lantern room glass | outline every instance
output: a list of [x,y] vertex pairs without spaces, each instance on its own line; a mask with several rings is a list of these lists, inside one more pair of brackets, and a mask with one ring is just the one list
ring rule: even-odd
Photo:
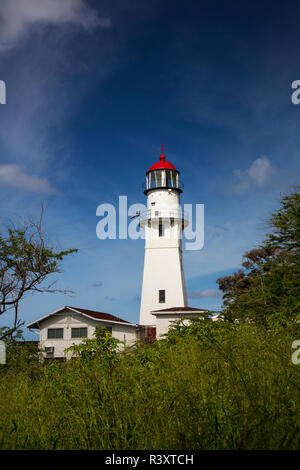
[[146,181],[146,185],[147,189],[161,188],[165,187],[170,188],[178,188],[178,172],[174,170],[153,170],[155,171],[151,171],[147,174]]

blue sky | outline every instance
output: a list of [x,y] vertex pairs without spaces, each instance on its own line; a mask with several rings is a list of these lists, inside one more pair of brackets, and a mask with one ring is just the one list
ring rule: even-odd
[[[218,309],[222,306],[215,279],[239,269],[243,253],[263,240],[271,213],[278,208],[281,195],[288,193],[299,180],[300,107],[291,103],[291,82],[300,78],[298,49],[300,9],[296,2],[275,3],[271,2],[186,2],[147,0],[86,1],[81,0],[2,0],[0,7],[0,79],[6,82],[8,103],[0,106],[0,223],[29,216],[38,217],[43,203],[46,207],[44,223],[49,239],[63,248],[78,248],[80,252],[65,260],[62,273],[57,278],[59,288],[73,290],[75,295],[47,294],[28,296],[21,305],[21,317],[28,323],[65,305],[94,309],[118,315],[130,321],[138,322],[144,251],[144,240],[99,240],[96,236],[96,207],[103,202],[117,206],[119,195],[128,195],[128,204],[145,203],[142,187],[147,169],[157,160],[162,136],[167,147],[166,156],[180,171],[185,188],[181,203],[205,204],[205,242],[202,251],[184,251],[184,262],[190,306]],[[12,316],[9,312],[0,317],[0,325],[10,325]]]

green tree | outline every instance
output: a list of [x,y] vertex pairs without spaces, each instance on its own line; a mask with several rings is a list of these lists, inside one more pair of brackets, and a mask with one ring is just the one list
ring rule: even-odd
[[273,233],[267,235],[267,239],[265,245],[284,253],[286,257],[289,256],[290,262],[300,267],[300,185],[296,187],[295,192],[287,196],[284,196],[281,200],[281,207],[277,212],[273,214],[270,221],[270,225],[273,230]]
[[[11,328],[6,326],[3,327],[0,327],[0,338],[3,338],[3,342],[4,340],[7,345],[9,345],[13,344],[17,341],[24,341],[23,330],[19,329],[19,328],[12,333],[11,332]],[[9,332],[10,332],[9,335],[7,335],[5,334]]]
[[118,358],[117,351],[119,346],[122,342],[116,338],[113,337],[111,333],[107,328],[103,327],[96,327],[94,334],[94,338],[90,339],[87,338],[82,340],[78,345],[73,345],[65,349],[65,352],[70,352],[74,355],[78,357],[87,358],[98,358],[103,363],[110,365],[112,365],[118,362]]
[[20,303],[26,294],[38,292],[63,292],[55,287],[55,281],[46,284],[46,280],[53,274],[61,272],[61,262],[65,256],[78,250],[72,249],[64,251],[58,250],[49,243],[44,233],[42,225],[42,215],[38,222],[28,222],[20,228],[10,226],[5,233],[0,234],[0,315],[9,310],[14,310],[14,316],[13,326],[0,333],[0,340],[10,336],[25,323],[19,320],[19,309]]
[[226,320],[252,321],[267,326],[277,324],[284,325],[299,318],[300,314],[300,199],[299,186],[295,192],[282,198],[280,209],[271,216],[270,221],[271,233],[266,235],[266,239],[262,245],[244,254],[242,265],[243,269],[217,280],[219,287],[223,292],[223,313]]

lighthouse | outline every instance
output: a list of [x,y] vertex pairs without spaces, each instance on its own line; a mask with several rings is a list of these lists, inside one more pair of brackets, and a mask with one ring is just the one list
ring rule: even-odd
[[182,232],[187,224],[183,217],[180,204],[180,196],[183,186],[179,179],[179,172],[172,163],[166,160],[162,147],[160,160],[151,166],[146,173],[146,181],[144,185],[144,193],[147,198],[147,211],[140,215],[140,225],[145,231],[145,249],[144,266],[139,325],[156,326],[156,317],[150,313],[159,309],[166,309],[180,306],[187,307],[187,300],[185,280],[182,258]]

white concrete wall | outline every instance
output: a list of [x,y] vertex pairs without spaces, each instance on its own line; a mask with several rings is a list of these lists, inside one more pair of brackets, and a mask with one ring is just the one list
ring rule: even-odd
[[[147,198],[147,203],[148,211],[151,211],[151,220],[143,224],[145,231],[145,253],[140,315],[139,323],[142,325],[156,325],[156,320],[150,312],[155,310],[173,307],[182,307],[187,306],[187,300],[185,280],[182,258],[182,222],[181,217],[173,222],[173,227],[169,218],[174,216],[174,212],[180,215],[179,200],[179,193],[171,189],[157,190],[149,191]],[[166,215],[161,219],[164,226],[164,236],[159,237],[159,219],[160,215],[155,218],[155,211]],[[160,303],[159,301],[159,290],[166,290],[166,303]],[[154,207],[151,203],[155,203]],[[170,217],[168,217],[169,210]]]
[[[158,190],[156,189],[148,191],[147,198],[147,209],[153,209],[161,207],[161,208],[166,207],[174,210],[179,208],[180,200],[179,192],[171,188],[167,188],[163,189]],[[153,207],[152,203],[156,203]]]
[[[96,328],[97,327],[112,327],[112,336],[122,341],[125,341],[125,346],[128,346],[136,342],[137,336],[136,327],[132,325],[110,323],[103,321],[98,321],[73,312],[66,309],[42,321],[40,325],[40,346],[43,350],[46,347],[54,347],[54,358],[67,357],[64,350],[74,344],[78,344],[83,340],[71,338],[71,328],[87,327],[88,331],[87,337],[91,339]],[[48,339],[47,334],[48,328],[64,328],[63,334],[64,333],[63,339]],[[120,350],[124,349],[124,345],[120,344]]]
[[158,314],[156,317],[156,339],[162,339],[172,325],[172,321],[174,321],[182,319],[185,324],[189,324],[190,320],[188,319],[192,318],[201,316],[200,315],[199,313],[188,313],[184,314],[184,313],[180,314],[176,313],[169,313],[165,314]]
[[[184,275],[182,268],[181,257],[181,253],[178,248],[170,248],[166,249],[146,249],[145,256],[143,280],[141,302],[140,325],[155,325],[155,317],[149,312],[156,310],[174,307],[182,307],[187,305],[185,288]],[[164,304],[159,302],[159,290],[165,290],[166,296]]]

